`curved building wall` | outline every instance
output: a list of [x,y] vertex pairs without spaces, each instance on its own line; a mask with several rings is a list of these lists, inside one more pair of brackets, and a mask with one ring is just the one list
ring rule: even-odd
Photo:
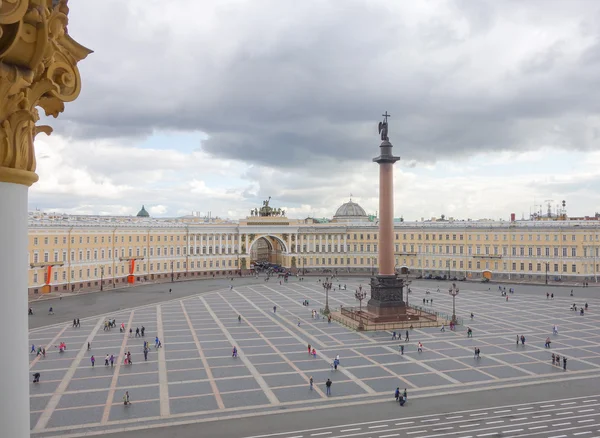
[[[304,224],[278,218],[272,223],[263,221],[255,224],[243,221],[237,224],[190,224],[170,220],[133,223],[94,223],[63,220],[30,220],[28,254],[30,292],[64,291],[86,289],[99,289],[101,280],[105,288],[122,285],[127,282],[162,281],[213,276],[228,276],[248,273],[252,259],[247,244],[262,235],[276,236],[288,248],[281,258],[284,266],[309,272],[335,270],[339,273],[370,273],[377,270],[377,225],[369,222],[352,223]],[[418,275],[446,275],[452,277],[483,278],[484,274],[494,279],[544,281],[547,273],[549,281],[596,281],[600,266],[598,225],[590,222],[558,221],[552,222],[405,222],[395,225],[395,254],[397,271]]]

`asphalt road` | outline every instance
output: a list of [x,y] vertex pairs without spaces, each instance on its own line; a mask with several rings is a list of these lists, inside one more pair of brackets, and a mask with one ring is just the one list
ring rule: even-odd
[[[223,278],[180,282],[142,285],[134,287],[70,296],[66,296],[62,299],[46,300],[30,303],[35,315],[29,317],[29,329],[70,321],[76,318],[84,318],[129,308],[161,302],[169,300],[226,288],[232,283],[230,279]],[[248,277],[233,280],[233,285],[261,283],[265,280]],[[49,306],[53,307],[54,315],[48,315]],[[171,295],[168,290],[172,289]]]
[[[320,436],[331,437],[352,435],[339,431],[357,427],[369,428],[359,423],[378,421],[400,421],[408,417],[450,413],[482,409],[496,409],[535,402],[549,402],[567,399],[572,397],[595,396],[600,394],[600,378],[586,378],[584,379],[530,386],[516,386],[512,388],[497,389],[420,398],[413,398],[408,394],[409,400],[403,408],[393,401],[393,388],[390,388],[390,401],[334,408],[314,409],[301,412],[294,412],[194,424],[128,431],[127,438],[194,438],[201,436],[216,438],[242,438],[274,435],[281,438]],[[520,423],[512,420],[519,417],[520,411],[506,412],[507,423],[517,428]],[[522,423],[532,421],[523,414]],[[385,430],[378,430],[378,434],[386,435]],[[567,416],[563,416],[560,420],[568,420]],[[400,436],[411,436],[401,432]],[[539,407],[534,411],[539,413]],[[363,435],[369,437],[374,435]]]

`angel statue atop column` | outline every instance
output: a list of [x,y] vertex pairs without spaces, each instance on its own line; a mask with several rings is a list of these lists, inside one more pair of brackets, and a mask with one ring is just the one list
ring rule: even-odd
[[384,115],[381,115],[384,117],[384,121],[380,122],[379,123],[379,132],[381,136],[381,140],[384,141],[389,141],[388,132],[388,125],[387,118],[392,116],[390,116],[386,111]]

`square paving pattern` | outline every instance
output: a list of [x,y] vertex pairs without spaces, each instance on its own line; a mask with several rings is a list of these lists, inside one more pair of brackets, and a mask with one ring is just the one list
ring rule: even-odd
[[[275,279],[260,285],[244,286],[82,320],[80,329],[69,324],[30,330],[30,344],[46,347],[46,357],[30,356],[30,373],[39,371],[42,375],[40,384],[30,384],[32,430],[40,433],[84,431],[88,428],[159,421],[209,417],[260,409],[275,410],[287,405],[300,406],[361,397],[390,398],[397,386],[412,393],[450,390],[467,386],[483,388],[522,381],[529,382],[600,371],[600,299],[588,299],[591,308],[582,316],[568,309],[574,298],[547,299],[543,287],[535,294],[511,294],[508,301],[496,291],[462,290],[457,300],[457,314],[465,322],[454,331],[431,328],[410,330],[410,341],[393,339],[391,332],[357,333],[320,317],[312,318],[311,311],[324,307],[325,295],[317,278],[293,279],[281,284]],[[432,309],[447,314],[452,311],[452,299],[445,291],[426,294],[424,288],[414,286],[409,299],[421,305],[423,299],[434,299]],[[356,281],[346,281],[347,289],[337,287],[329,293],[330,307],[355,306],[354,291],[360,284]],[[552,364],[551,353],[568,358],[567,370]],[[117,328],[105,329],[104,320],[116,318]],[[329,378],[333,381],[331,397],[325,394],[325,382]],[[127,390],[132,404],[124,407],[123,398]],[[56,345],[66,342],[67,352],[60,353]],[[337,354],[341,365],[334,371],[332,363]],[[146,359],[143,350],[144,341],[150,344]],[[114,355],[113,363],[105,364],[106,355]],[[131,353],[132,364],[124,363],[127,352]],[[473,338],[466,338],[467,326],[473,330]],[[474,357],[475,347],[481,348],[481,358]],[[143,327],[145,336],[136,336],[136,329]],[[423,342],[423,353],[417,352],[416,343]],[[524,345],[516,340],[521,334],[527,339]],[[552,341],[550,349],[544,346],[547,337]],[[308,354],[309,345],[316,350],[316,355]],[[310,376],[314,378],[314,389],[309,388]],[[558,326],[558,335],[552,332],[553,325]],[[399,345],[404,345],[404,354],[400,353]],[[309,308],[301,303],[309,299]],[[157,337],[162,346],[156,347]]]

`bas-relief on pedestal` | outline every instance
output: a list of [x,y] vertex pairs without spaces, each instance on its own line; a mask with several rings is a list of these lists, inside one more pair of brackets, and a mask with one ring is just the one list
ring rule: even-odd
[[382,316],[404,313],[406,305],[403,295],[404,283],[403,279],[399,278],[394,275],[386,276],[382,275],[378,275],[371,278],[370,282],[371,292],[371,299],[368,301],[367,306],[369,312]]
[[75,41],[67,34],[68,11],[67,0],[0,0],[0,182],[14,183],[29,186],[38,181],[33,140],[40,131],[50,135],[53,129],[49,126],[36,126],[39,116],[36,106],[43,108],[47,116],[57,117],[64,109],[64,102],[74,101],[80,93],[81,83],[77,63],[92,52]]

